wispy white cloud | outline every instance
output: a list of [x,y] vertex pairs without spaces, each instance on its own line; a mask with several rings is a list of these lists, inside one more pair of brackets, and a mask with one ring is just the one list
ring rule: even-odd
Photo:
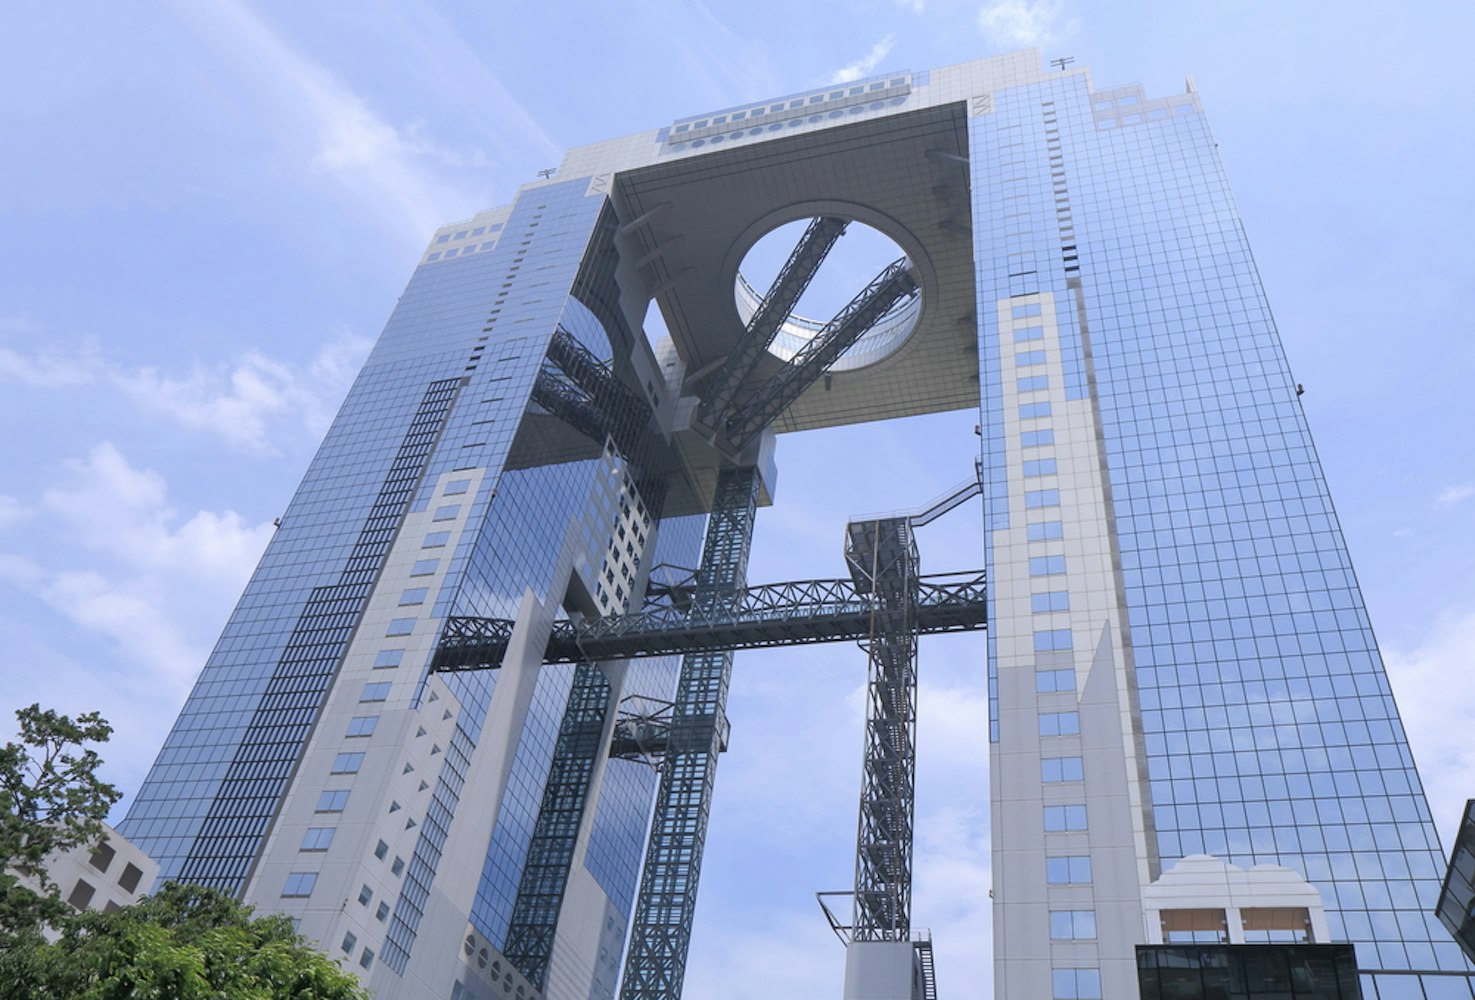
[[33,509],[30,526],[40,542],[29,555],[0,551],[0,581],[36,599],[72,624],[107,641],[117,653],[113,664],[92,664],[88,669],[99,706],[143,697],[175,702],[199,668],[215,632],[250,573],[274,529],[271,524],[252,525],[234,511],[181,513],[171,505],[165,480],[154,471],[133,467],[115,446],[104,441],[84,458],[67,463],[63,479],[45,491]]
[[864,56],[835,72],[829,81],[834,84],[851,82],[872,74],[895,46],[895,34],[889,34],[873,45]]
[[243,450],[264,454],[278,453],[274,440],[280,435],[311,441],[323,434],[369,347],[368,339],[342,331],[324,344],[304,368],[298,368],[251,351],[227,363],[195,365],[187,374],[170,373],[151,366],[131,367],[108,359],[89,341],[72,348],[55,348],[31,353],[0,346],[0,384],[10,381],[41,389],[65,389],[99,384],[116,388],[140,408],[169,416],[189,427],[213,433]]
[[1078,20],[1066,15],[1062,0],[996,0],[982,6],[977,17],[977,23],[984,36],[994,44],[1004,48],[1029,47],[1053,43],[1069,37],[1078,30]]
[[15,497],[0,494],[0,528],[19,522],[31,516],[32,511],[21,504]]
[[1450,486],[1442,490],[1435,498],[1435,507],[1446,508],[1452,507],[1466,500],[1475,495],[1475,484],[1465,483]]
[[923,13],[926,7],[926,0],[894,0],[896,6],[917,13]]
[[1384,644],[1386,666],[1430,806],[1446,848],[1450,846],[1465,800],[1471,796],[1470,774],[1475,773],[1475,747],[1469,739],[1467,720],[1475,713],[1475,687],[1466,682],[1475,661],[1475,609],[1453,610],[1440,618],[1421,644],[1407,648]]
[[279,139],[302,152],[307,169],[332,176],[337,186],[415,246],[425,241],[438,225],[466,210],[467,193],[457,191],[448,179],[428,165],[453,159],[458,164],[476,160],[479,152],[453,153],[422,135],[419,125],[396,126],[374,110],[370,104],[328,70],[295,48],[263,19],[239,0],[221,0],[207,5],[178,4],[179,13],[194,24],[201,37],[231,59],[251,85],[279,113]]

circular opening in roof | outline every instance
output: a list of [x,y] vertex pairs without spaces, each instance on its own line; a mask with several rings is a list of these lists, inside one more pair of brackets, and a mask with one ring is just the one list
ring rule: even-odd
[[[789,362],[889,267],[906,257],[901,247],[884,233],[866,224],[851,219],[829,249],[800,298],[767,347],[770,354]],[[780,225],[763,235],[744,256],[735,280],[735,300],[740,319],[746,325],[769,294],[791,256],[799,258],[798,249],[815,219],[805,218]],[[921,292],[900,296],[829,368],[835,371],[856,370],[879,362],[898,350],[915,329],[923,306]]]

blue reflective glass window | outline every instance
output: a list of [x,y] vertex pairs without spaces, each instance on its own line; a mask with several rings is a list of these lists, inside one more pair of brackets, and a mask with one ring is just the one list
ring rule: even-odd
[[1027,460],[1023,463],[1023,476],[1028,477],[1036,477],[1057,474],[1057,461],[1054,457],[1045,459]]
[[1015,356],[1015,363],[1016,367],[1027,367],[1045,364],[1047,360],[1045,350],[1025,350],[1023,351],[1018,351]]
[[399,600],[399,606],[410,606],[423,604],[427,598],[428,594],[428,588],[410,588],[403,591]]
[[1063,524],[1059,521],[1047,521],[1027,525],[1027,537],[1029,541],[1042,541],[1055,540],[1063,538]]
[[1050,591],[1031,595],[1031,607],[1033,613],[1048,613],[1069,611],[1069,595],[1067,591]]
[[1025,491],[1025,508],[1036,509],[1051,507],[1058,507],[1060,503],[1060,490],[1052,489]]
[[1053,805],[1044,807],[1044,823],[1046,832],[1057,832],[1078,831],[1087,829],[1086,805]]
[[374,669],[391,668],[398,667],[402,661],[404,649],[385,649],[378,652],[374,663]]
[[335,828],[329,827],[316,827],[308,829],[305,833],[299,851],[309,852],[327,851],[331,846],[335,833]]
[[1023,318],[1041,315],[1042,308],[1040,302],[1034,302],[1025,304],[1016,304],[1011,307],[1011,312],[1012,318]]
[[1093,940],[1097,937],[1095,914],[1090,910],[1051,910],[1049,916],[1050,936],[1052,940]]
[[345,736],[350,737],[364,737],[371,736],[375,731],[379,716],[363,716],[351,718]]
[[1058,669],[1038,671],[1036,675],[1037,693],[1045,693],[1072,692],[1076,690],[1076,679],[1074,667]]
[[385,633],[387,637],[391,637],[402,636],[412,634],[415,622],[415,618],[398,618],[391,621]]
[[450,504],[437,507],[433,516],[433,521],[440,522],[456,519],[459,515],[461,510],[461,504]]
[[387,699],[391,686],[390,682],[372,682],[364,684],[359,701],[364,703],[371,702],[382,702]]
[[1022,431],[1020,437],[1022,447],[1035,447],[1053,445],[1055,440],[1053,429],[1046,429]]
[[1044,331],[1042,327],[1023,327],[1014,329],[1014,340],[1016,343],[1037,340],[1042,340],[1044,336]]
[[1060,757],[1058,758],[1044,758],[1041,762],[1041,781],[1047,783],[1056,783],[1083,780],[1083,759],[1079,757]]
[[314,811],[322,813],[342,812],[349,798],[349,791],[344,789],[326,790],[321,792]]
[[1052,1000],[1101,1000],[1102,996],[1100,974],[1099,970],[1088,968],[1058,968],[1052,970]]
[[338,753],[331,764],[330,773],[335,774],[350,774],[357,773],[361,768],[365,756],[364,752]]
[[1079,712],[1043,712],[1038,715],[1038,731],[1040,736],[1045,737],[1076,735],[1080,733]]
[[1048,386],[1048,375],[1032,375],[1017,378],[1016,390],[1021,393],[1045,390]]
[[451,481],[447,484],[443,495],[448,496],[464,494],[468,491],[471,480],[465,479]]
[[1060,856],[1046,858],[1048,884],[1062,885],[1071,884],[1089,884],[1092,880],[1090,856]]
[[1045,652],[1069,650],[1073,648],[1073,637],[1070,629],[1035,630],[1033,637],[1034,652]]
[[1050,555],[1052,556],[1030,557],[1029,562],[1029,574],[1033,577],[1063,574],[1066,570],[1065,555]]
[[305,897],[309,896],[313,890],[318,877],[316,872],[293,872],[288,875],[281,894],[283,898]]
[[443,547],[449,543],[450,531],[436,531],[427,533],[421,548],[434,548]]
[[411,572],[411,577],[433,575],[439,567],[440,559],[427,559],[417,560],[413,565]]
[[1019,408],[1019,415],[1021,419],[1036,419],[1050,416],[1052,411],[1050,402],[1034,402],[1021,404]]

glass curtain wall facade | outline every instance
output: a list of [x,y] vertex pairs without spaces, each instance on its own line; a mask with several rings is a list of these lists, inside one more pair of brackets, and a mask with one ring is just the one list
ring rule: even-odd
[[[525,186],[511,203],[435,234],[120,829],[161,864],[161,877],[204,881],[286,914],[384,996],[614,996],[658,777],[646,764],[607,757],[617,703],[630,695],[670,698],[675,660],[543,666],[542,653],[555,620],[617,613],[639,604],[653,565],[697,566],[714,482],[734,461],[763,465],[762,503],[770,503],[772,433],[978,406],[988,580],[991,769],[996,995],[1078,1000],[1137,995],[1139,946],[1353,943],[1364,995],[1382,1000],[1472,1000],[1469,963],[1432,915],[1443,869],[1439,846],[1274,323],[1196,92],[1154,99],[1137,87],[1097,88],[1084,68],[1051,71],[1033,51],[943,69],[886,76],[679,120],[659,130],[571,151],[554,178]],[[837,362],[743,457],[725,454],[695,419],[705,380],[743,335],[736,263],[763,234],[812,210],[880,228],[906,251],[922,295],[882,352]],[[448,617],[502,618],[513,630],[499,669],[444,674],[428,670]],[[743,391],[786,378],[783,357],[762,357]],[[672,334],[652,347],[640,325],[654,299]],[[1204,890],[1191,909],[1164,903],[1169,884]],[[1207,870],[1233,889],[1221,899],[1192,879]]]

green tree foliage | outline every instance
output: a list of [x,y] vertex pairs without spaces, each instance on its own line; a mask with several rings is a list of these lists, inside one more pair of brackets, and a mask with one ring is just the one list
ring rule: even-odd
[[113,912],[86,912],[69,921],[57,942],[48,943],[37,933],[0,952],[0,1000],[289,1000],[366,1000],[368,994],[353,976],[296,935],[288,918],[281,916],[253,917],[252,908],[214,889],[169,883],[154,896]]
[[[15,712],[20,725],[19,740],[0,747],[0,948],[9,936],[34,930],[47,923],[57,925],[72,912],[45,873],[44,862],[49,854],[100,840],[103,819],[121,794],[111,785],[101,781],[96,773],[102,759],[87,745],[105,743],[113,729],[97,712],[73,718],[33,705]],[[32,879],[43,890],[38,893],[20,882],[22,878]]]

